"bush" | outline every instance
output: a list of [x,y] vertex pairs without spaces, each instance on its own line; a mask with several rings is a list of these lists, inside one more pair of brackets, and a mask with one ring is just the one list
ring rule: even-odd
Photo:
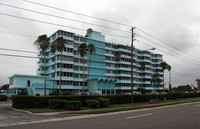
[[35,97],[33,96],[17,95],[13,95],[15,96],[12,96],[12,107],[15,108],[19,109],[22,108],[34,108],[35,106]]
[[28,95],[27,92],[23,91],[19,92],[18,91],[18,95]]
[[[12,96],[12,104],[13,108],[43,108],[48,107],[48,100],[53,99],[65,100],[70,101],[80,101],[83,106],[87,106],[87,104],[86,100],[97,100],[100,98],[105,98],[110,100],[110,104],[121,104],[130,103],[131,101],[131,95],[71,95],[53,96],[30,96],[18,95],[16,96]],[[159,98],[157,99],[163,100],[164,98],[164,94],[145,94],[143,95],[135,95],[133,96],[134,102],[148,102],[149,100]],[[200,97],[200,93],[181,93],[177,94],[175,93],[171,93],[169,94],[165,94],[166,99],[169,100],[179,99],[183,98],[194,97]],[[100,104],[101,106],[101,103]]]
[[8,97],[5,95],[0,95],[0,101],[4,101],[8,100]]
[[48,107],[51,109],[57,109],[66,108],[67,106],[67,102],[65,100],[51,99],[49,100],[48,101]]
[[110,105],[110,100],[105,98],[98,98],[98,100],[101,108],[102,107],[109,107]]
[[77,100],[73,101],[61,100],[55,99],[52,99],[48,100],[48,107],[51,109],[65,109],[76,110],[80,110],[82,105],[80,101],[75,101]]
[[51,93],[48,95],[59,95],[59,93],[55,92]]
[[86,100],[87,106],[90,108],[98,108],[99,106],[99,101],[95,100]]
[[40,94],[36,94],[36,96],[40,96]]
[[82,101],[76,101],[78,100],[74,101],[76,100],[72,101],[67,101],[67,108],[71,110],[80,110],[82,105],[81,102]]

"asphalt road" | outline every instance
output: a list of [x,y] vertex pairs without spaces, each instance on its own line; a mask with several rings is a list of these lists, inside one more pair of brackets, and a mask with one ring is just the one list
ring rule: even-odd
[[195,102],[197,103],[192,103],[173,106],[162,108],[151,109],[139,111],[121,113],[117,114],[116,113],[103,116],[102,115],[88,118],[82,118],[70,120],[65,120],[50,122],[39,123],[22,125],[3,127],[5,129],[200,129],[200,102]]
[[48,115],[32,114],[25,112],[19,111],[12,109],[11,105],[12,105],[11,101],[7,101],[9,102],[0,102],[0,127],[3,126],[8,125],[17,124],[21,122],[28,123],[34,121],[46,120],[53,119],[62,118],[66,118],[70,116],[68,115],[61,115],[55,114],[57,115]]

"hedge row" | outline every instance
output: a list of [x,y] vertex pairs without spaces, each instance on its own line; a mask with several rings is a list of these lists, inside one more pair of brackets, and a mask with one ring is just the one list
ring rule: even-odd
[[4,101],[8,100],[8,97],[5,95],[0,95],[0,101]]
[[[61,96],[13,96],[12,99],[12,103],[14,108],[41,108],[48,107],[48,100],[51,99],[70,100],[77,100],[81,101],[82,105],[84,106],[88,105],[86,103],[86,100],[98,100],[98,98],[106,98],[110,100],[110,104],[119,104],[130,103],[131,101],[131,95],[68,95],[64,96],[65,95]],[[134,102],[143,102],[150,101],[148,100],[159,98],[157,99],[163,100],[164,98],[164,94],[145,94],[143,95],[134,95]],[[187,98],[196,97],[200,97],[200,93],[183,93],[175,94],[177,93],[172,93],[170,94],[165,94],[166,99],[169,100]]]
[[80,101],[74,100],[63,100],[51,99],[49,100],[48,101],[48,107],[51,109],[65,109],[76,110],[80,110],[82,105]]

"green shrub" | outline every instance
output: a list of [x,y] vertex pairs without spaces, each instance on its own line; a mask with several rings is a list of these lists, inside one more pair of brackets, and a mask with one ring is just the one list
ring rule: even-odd
[[27,92],[23,91],[19,92],[18,91],[18,95],[28,95]]
[[48,107],[48,100],[51,98],[47,96],[37,96],[35,97],[34,98],[34,107],[37,108],[44,108]]
[[30,108],[34,108],[35,106],[35,97],[33,96],[17,95],[13,95],[15,96],[12,96],[12,107],[15,108],[19,109],[22,108],[28,108],[26,109]]
[[5,95],[0,95],[0,101],[4,101],[8,100],[8,97]]
[[76,100],[72,101],[74,100],[71,101],[65,100],[51,99],[49,100],[48,101],[48,107],[51,109],[65,109],[76,110],[80,110],[82,105],[81,106],[81,102]]
[[105,98],[98,98],[98,100],[101,108],[102,107],[109,107],[110,105],[110,100]]
[[67,101],[67,108],[71,110],[80,110],[82,105],[81,102],[82,101],[73,100],[75,101]]
[[48,101],[48,107],[51,109],[57,109],[66,108],[67,106],[67,102],[65,100],[51,99],[49,100]]
[[99,106],[99,101],[97,100],[86,100],[87,106],[90,108],[98,108]]
[[59,95],[59,93],[55,92],[51,93],[48,95]]
[[[80,101],[83,106],[87,106],[86,100],[98,100],[98,98],[105,98],[110,100],[110,104],[121,104],[130,103],[131,101],[131,95],[71,95],[53,96],[30,96],[19,95],[15,96],[12,96],[12,104],[13,108],[43,108],[48,107],[48,100],[53,99],[65,100],[70,101]],[[160,95],[154,94],[146,94],[142,95],[135,95],[133,96],[134,102],[148,102],[149,100],[159,98],[157,99],[163,100],[164,98],[164,94],[158,94]],[[165,94],[166,99],[169,100],[179,99],[183,98],[194,97],[200,97],[200,93],[171,93],[169,94]]]
[[36,96],[40,96],[40,94],[36,94]]

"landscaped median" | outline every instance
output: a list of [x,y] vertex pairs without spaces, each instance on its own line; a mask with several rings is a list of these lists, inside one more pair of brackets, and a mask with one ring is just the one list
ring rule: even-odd
[[[129,95],[94,95],[82,96],[78,95],[56,96],[13,96],[12,99],[13,108],[16,108],[36,113],[53,112],[63,112],[69,114],[93,114],[104,113],[121,111],[139,109],[146,108],[150,108],[162,106],[171,105],[190,102],[200,101],[200,93],[186,93],[184,94],[163,94],[155,95],[157,94],[141,95],[134,95],[134,103],[130,105],[131,96]],[[158,99],[162,101],[159,103],[154,104],[150,104],[149,101],[153,99]],[[163,101],[165,95],[167,101]]]
[[172,102],[173,101],[169,102],[165,102],[160,104],[148,104],[144,105],[136,104],[130,105],[126,107],[125,107],[122,105],[118,105],[119,107],[115,108],[117,107],[113,108],[97,109],[87,110],[72,112],[63,112],[63,114],[97,114],[106,113],[115,112],[124,111],[133,110],[140,109],[149,108],[153,108],[157,107],[166,106],[180,104],[184,103],[195,102],[200,101],[200,97],[196,98],[183,100],[175,100]]

